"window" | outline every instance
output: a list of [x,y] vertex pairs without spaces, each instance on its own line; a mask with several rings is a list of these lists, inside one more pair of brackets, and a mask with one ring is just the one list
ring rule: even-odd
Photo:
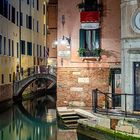
[[44,45],[44,59],[45,57],[45,50],[46,50]]
[[45,27],[46,27],[44,23],[43,25],[43,35],[45,35]]
[[35,43],[33,43],[33,56],[35,56]]
[[8,15],[8,1],[6,0],[4,0],[4,15],[7,19]]
[[34,22],[35,22],[33,17],[33,31],[34,29]]
[[21,11],[20,16],[20,26],[23,26],[23,13]]
[[0,34],[0,54],[2,54],[2,36]]
[[28,29],[32,29],[32,16],[30,16],[26,15],[26,26]]
[[21,40],[21,54],[24,54],[25,56],[25,41],[23,40]]
[[8,55],[11,56],[11,41],[12,40],[8,39],[9,48]]
[[9,82],[13,81],[12,80],[12,77],[10,73],[9,75]]
[[29,29],[32,29],[32,16],[29,16]]
[[4,5],[3,0],[0,0],[0,14],[3,15],[3,10],[4,8],[3,3]]
[[39,32],[39,21],[37,19],[37,32]]
[[34,0],[32,0],[33,6],[34,9]]
[[32,55],[32,43],[31,42],[27,42],[27,55],[33,56]]
[[26,28],[30,27],[29,26],[29,19],[27,14],[26,16]]
[[11,5],[9,3],[8,15],[8,19],[11,20]]
[[[85,51],[81,54],[80,55],[89,56],[89,57],[92,56],[99,56],[98,52],[96,51],[99,47],[99,29],[93,30],[88,30],[80,29],[80,47],[79,52],[81,48],[83,50]],[[80,51],[79,53],[81,53]]]
[[40,44],[40,57],[42,57],[42,46]]
[[12,39],[12,54],[11,54],[13,58],[14,56],[14,41]]
[[4,84],[4,74],[2,74],[1,77],[1,83]]
[[39,10],[39,0],[36,0],[37,4],[37,10]]
[[17,58],[19,58],[19,43],[17,41]]
[[45,10],[46,12],[45,8],[45,4],[43,4],[43,13],[45,16]]
[[19,24],[19,14],[18,10],[16,14],[17,18],[17,27]]
[[97,9],[98,6],[97,5],[97,0],[85,0],[85,11],[97,11],[98,7]]
[[12,5],[12,22],[15,23],[15,9]]
[[30,2],[29,0],[28,0],[27,1],[28,6]]
[[4,37],[4,55],[6,55],[6,37]]
[[37,45],[37,57],[39,57],[39,45]]

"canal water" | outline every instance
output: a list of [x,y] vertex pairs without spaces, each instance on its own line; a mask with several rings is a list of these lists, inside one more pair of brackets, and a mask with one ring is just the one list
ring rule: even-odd
[[93,140],[85,136],[77,134],[75,130],[64,130],[59,128],[57,120],[56,109],[55,98],[52,98],[54,97],[50,95],[46,95],[44,96],[24,101],[22,103],[15,105],[4,112],[0,113],[0,140]]

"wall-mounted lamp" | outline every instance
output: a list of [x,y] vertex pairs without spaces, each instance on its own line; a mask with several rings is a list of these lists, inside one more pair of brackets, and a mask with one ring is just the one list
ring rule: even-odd
[[63,44],[69,46],[71,45],[71,37],[67,37],[63,36],[61,40],[61,44]]
[[71,46],[71,37],[66,37],[64,36],[60,39],[56,40],[53,44],[55,46],[59,45],[58,44],[62,45]]

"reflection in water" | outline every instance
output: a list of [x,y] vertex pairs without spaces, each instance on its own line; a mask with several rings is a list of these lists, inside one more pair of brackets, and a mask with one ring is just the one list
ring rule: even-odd
[[42,97],[40,98],[28,101],[24,101],[23,104],[16,106],[15,106],[3,113],[3,115],[0,115],[0,140],[56,140],[57,134],[57,133],[56,112],[53,104],[50,102],[48,102],[52,104],[53,105],[49,105],[46,97]]
[[1,114],[0,115],[0,140],[91,140],[87,138],[81,139],[84,137],[79,136],[77,137],[76,130],[63,130],[59,129],[57,125],[56,112],[56,108],[55,101],[53,100],[49,100],[53,97],[50,98],[49,96],[44,96],[46,97],[41,97],[39,98],[26,101],[25,100],[22,104],[13,106],[13,107]]

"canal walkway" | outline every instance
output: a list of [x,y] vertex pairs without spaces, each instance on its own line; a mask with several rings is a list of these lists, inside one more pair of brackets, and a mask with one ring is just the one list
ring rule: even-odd
[[[73,116],[73,114],[77,114],[78,115],[83,116],[83,118],[77,120],[78,125],[77,126],[77,130],[78,132],[91,137],[93,138],[97,137],[97,135],[101,136],[97,138],[100,140],[112,140],[113,137],[117,138],[117,140],[132,140],[139,140],[140,138],[140,119],[132,118],[128,118],[116,116],[102,115],[96,113],[92,113],[92,111],[88,109],[69,108],[67,107],[58,107],[57,110],[60,117],[63,121],[63,116],[67,114]],[[104,138],[104,134],[105,135],[107,134],[108,138]],[[95,132],[99,132],[101,133],[100,135],[97,133]]]

